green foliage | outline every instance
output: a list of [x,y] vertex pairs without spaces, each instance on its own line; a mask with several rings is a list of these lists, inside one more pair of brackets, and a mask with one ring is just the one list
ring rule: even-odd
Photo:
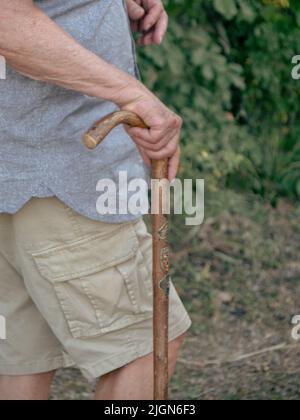
[[300,115],[300,83],[291,78],[292,56],[300,53],[300,8],[298,0],[265,0],[167,0],[166,4],[170,17],[169,35],[161,48],[153,47],[140,51],[140,62],[145,82],[167,103],[185,118],[183,138],[183,175],[191,177],[205,177],[209,190],[216,191],[227,186],[255,192],[275,204],[279,196],[286,196],[297,199],[300,195],[299,171],[300,167],[300,126],[298,122]]

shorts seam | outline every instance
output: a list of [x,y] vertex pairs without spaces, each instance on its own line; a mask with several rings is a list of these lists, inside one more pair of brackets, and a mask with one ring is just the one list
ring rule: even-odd
[[40,366],[48,364],[52,366],[57,366],[57,369],[62,368],[74,366],[74,363],[68,355],[64,356],[59,356],[52,358],[38,360],[34,362],[18,364],[14,363],[10,363],[0,364],[0,370],[4,368],[4,371],[6,367],[11,368],[18,368],[15,370],[22,371],[22,369],[31,368],[35,366],[38,368]]

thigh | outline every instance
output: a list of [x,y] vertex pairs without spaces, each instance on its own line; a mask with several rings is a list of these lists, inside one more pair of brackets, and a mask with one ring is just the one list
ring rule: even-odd
[[24,280],[21,274],[22,268],[20,262],[18,261],[14,233],[12,216],[0,214],[0,311],[1,327],[0,348],[0,375],[20,375],[33,374],[50,371],[60,367],[64,366],[64,355],[60,344],[51,331],[47,323],[32,300],[24,284]]
[[47,373],[22,376],[0,376],[0,401],[41,401],[48,400],[51,386],[54,378],[55,372],[49,372]]

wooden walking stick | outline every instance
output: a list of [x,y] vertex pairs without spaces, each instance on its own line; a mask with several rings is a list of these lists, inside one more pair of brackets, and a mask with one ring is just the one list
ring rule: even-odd
[[[168,366],[168,345],[169,289],[170,284],[169,269],[168,221],[167,215],[163,214],[163,207],[164,200],[162,184],[158,183],[153,195],[155,203],[152,203],[152,207],[157,210],[157,214],[152,215],[153,237],[153,277],[154,299],[154,316],[153,323],[154,329],[153,333],[154,341],[154,400],[168,400],[168,385],[169,381]],[[134,113],[127,111],[120,111],[109,115],[96,123],[84,137],[84,143],[90,149],[95,149],[114,128],[120,124],[126,124],[133,127],[148,128],[144,122]],[[156,180],[168,179],[168,160],[152,161],[152,178]]]

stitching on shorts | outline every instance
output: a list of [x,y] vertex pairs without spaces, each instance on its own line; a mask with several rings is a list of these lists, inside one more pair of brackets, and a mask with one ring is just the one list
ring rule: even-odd
[[[134,230],[130,228],[129,233],[130,237],[133,241],[132,246],[128,253],[121,258],[117,256],[108,262],[99,264],[90,265],[87,269],[79,271],[75,271],[70,273],[66,273],[60,276],[52,277],[51,276],[50,280],[57,281],[69,280],[73,277],[80,277],[91,274],[94,270],[95,273],[97,270],[101,271],[112,266],[122,262],[126,261],[134,256],[138,249],[138,242],[134,234]],[[38,258],[43,256],[50,257],[54,255],[59,251],[62,255],[67,250],[75,250],[82,245],[101,238],[102,239],[106,237],[101,234],[90,236],[79,240],[69,244],[52,248],[47,251],[40,251],[36,253],[31,253],[36,262],[41,272],[47,279],[49,276],[48,270],[43,268],[43,264],[37,262]]]
[[100,315],[101,311],[96,301],[90,292],[88,287],[87,286],[88,282],[82,278],[80,278],[81,284],[83,289],[90,301],[95,311],[96,317],[99,324],[100,329],[104,328],[104,322],[101,316]]
[[[31,252],[31,254],[35,257],[43,256],[44,254],[51,255],[56,253],[57,252],[62,252],[65,250],[71,249],[75,249],[80,246],[82,245],[98,239],[104,239],[110,236],[107,234],[103,235],[102,233],[99,233],[95,235],[86,235],[74,241],[53,247],[48,248],[41,250]],[[135,253],[138,247],[138,242],[136,236],[134,233],[133,229],[130,229],[130,233],[133,240],[134,239],[135,246],[134,247],[133,246]],[[125,230],[125,227],[128,227],[128,225],[123,226],[119,228],[121,230]],[[118,231],[119,230],[117,229],[110,233],[114,233]]]
[[60,363],[64,364],[67,362],[68,365],[68,360],[63,356],[58,356],[51,359],[48,359],[38,360],[34,362],[26,363],[22,364],[10,363],[0,364],[0,368],[2,367],[4,368],[8,366],[9,367],[19,367],[20,365],[20,368],[25,367],[29,367],[38,365],[44,363],[57,363],[62,362]]
[[92,265],[87,269],[80,271],[76,271],[59,276],[49,277],[49,272],[47,275],[47,270],[43,269],[40,263],[39,267],[40,271],[45,277],[51,281],[56,282],[66,281],[70,281],[73,279],[78,278],[92,274],[98,271],[100,272],[113,266],[117,264],[121,264],[121,263],[126,261],[135,255],[136,250],[132,250],[131,252],[120,259],[120,257],[114,259],[109,262],[100,264]]
[[76,236],[82,236],[82,229],[76,217],[76,214],[70,207],[63,203],[64,208],[70,221],[74,232]]
[[116,267],[119,273],[124,281],[126,289],[128,293],[129,297],[134,309],[135,314],[139,314],[141,313],[141,309],[138,304],[138,299],[135,293],[134,288],[133,282],[129,277],[125,271],[119,266],[117,264],[117,267]]

